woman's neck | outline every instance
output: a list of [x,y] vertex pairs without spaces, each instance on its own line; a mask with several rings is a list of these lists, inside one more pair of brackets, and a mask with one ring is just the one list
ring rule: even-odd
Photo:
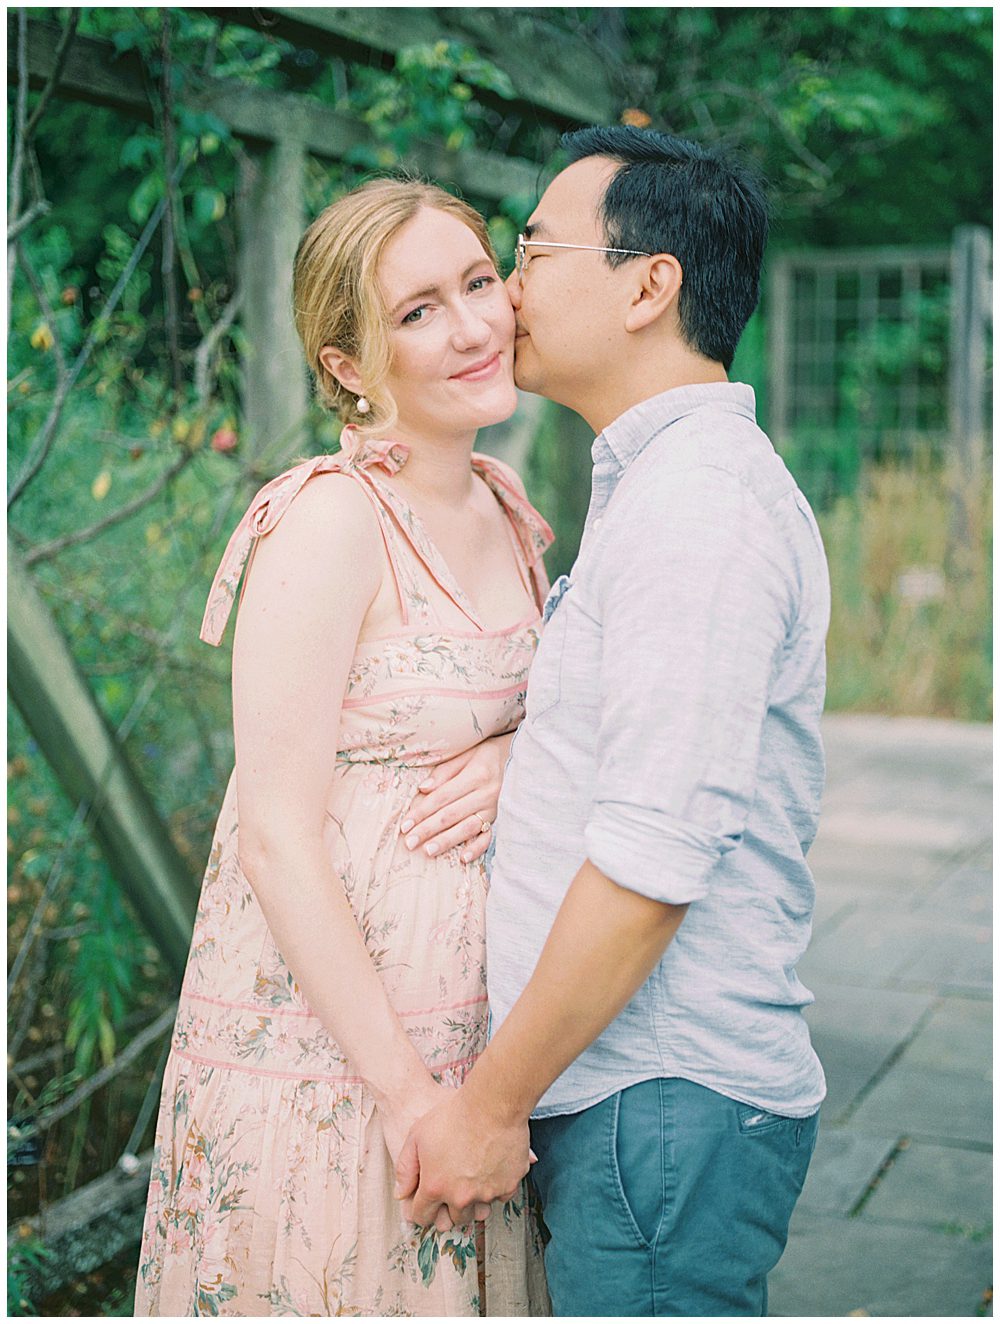
[[405,466],[394,480],[394,485],[401,487],[420,501],[458,508],[467,503],[473,491],[473,474],[471,459],[476,433],[470,432],[457,436],[429,435],[400,421],[392,428],[392,438],[406,444],[410,449]]

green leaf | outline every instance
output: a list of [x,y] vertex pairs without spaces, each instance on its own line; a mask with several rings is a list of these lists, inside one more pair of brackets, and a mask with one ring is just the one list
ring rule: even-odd
[[224,216],[226,209],[226,199],[220,190],[206,187],[200,187],[195,190],[192,206],[193,214],[197,222],[203,226],[216,222]]
[[119,164],[125,168],[143,168],[149,161],[158,159],[159,147],[158,139],[144,131],[131,135],[124,143],[119,155]]
[[432,1228],[423,1231],[418,1249],[417,1260],[423,1282],[425,1286],[430,1284],[433,1280],[440,1251],[437,1230]]
[[157,175],[150,175],[143,179],[130,198],[128,206],[130,217],[138,224],[144,224],[153,210],[162,195],[162,183]]

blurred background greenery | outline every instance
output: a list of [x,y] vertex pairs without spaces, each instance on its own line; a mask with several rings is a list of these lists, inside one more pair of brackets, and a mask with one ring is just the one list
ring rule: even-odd
[[[560,130],[587,121],[644,124],[744,151],[769,178],[776,212],[763,300],[742,341],[732,376],[755,386],[762,421],[817,510],[829,555],[835,603],[829,643],[829,708],[987,720],[991,716],[988,332],[978,319],[989,267],[992,17],[988,8],[650,8],[440,10],[50,9],[9,13],[9,528],[15,589],[28,583],[109,728],[130,776],[143,786],[194,895],[231,761],[227,658],[196,640],[206,589],[229,532],[254,490],[296,456],[337,447],[338,426],[306,403],[305,378],[288,326],[288,257],[304,221],[369,173],[407,166],[456,186],[483,211],[504,261],[553,164]],[[54,1242],[34,1217],[146,1150],[177,972],[150,906],[90,827],[95,810],[43,747],[43,721],[24,698],[8,716],[9,1126],[12,1313],[130,1313],[137,1198],[114,1227],[94,1215],[100,1249],[79,1236]],[[517,418],[482,443],[515,462],[558,536],[549,570],[571,566],[588,500],[590,434],[567,412],[526,398]],[[43,674],[55,655],[28,659]]]

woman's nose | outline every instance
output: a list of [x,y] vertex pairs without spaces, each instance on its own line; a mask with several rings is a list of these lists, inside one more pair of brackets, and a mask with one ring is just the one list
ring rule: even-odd
[[486,342],[492,333],[487,319],[465,306],[454,318],[452,324],[452,340],[457,348],[470,348]]

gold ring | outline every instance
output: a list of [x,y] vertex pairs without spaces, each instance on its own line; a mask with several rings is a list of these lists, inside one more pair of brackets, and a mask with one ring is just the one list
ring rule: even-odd
[[477,812],[475,815],[479,820],[482,825],[482,831],[485,833],[492,833],[492,824],[484,819],[482,815]]

